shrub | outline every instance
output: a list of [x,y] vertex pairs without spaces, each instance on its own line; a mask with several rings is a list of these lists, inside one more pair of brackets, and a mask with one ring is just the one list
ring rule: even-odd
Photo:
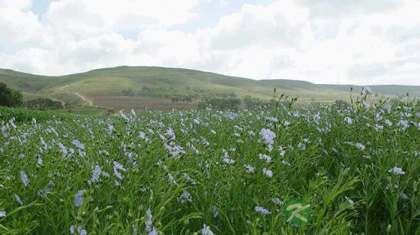
[[21,106],[22,104],[22,95],[21,91],[19,91],[8,88],[6,84],[4,83],[0,83],[0,106],[13,107]]
[[39,99],[30,100],[26,102],[25,101],[25,106],[30,109],[43,110],[54,110],[63,109],[64,107],[62,103],[58,101],[55,101],[51,99],[47,98],[37,98]]

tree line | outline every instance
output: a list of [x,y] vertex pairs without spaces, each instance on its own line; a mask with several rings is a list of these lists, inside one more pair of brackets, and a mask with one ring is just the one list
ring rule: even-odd
[[216,91],[194,87],[190,87],[188,86],[184,89],[164,88],[159,87],[157,88],[146,86],[144,86],[140,89],[135,89],[131,88],[123,90],[122,93],[125,96],[136,96],[157,97],[170,99],[172,103],[185,102],[191,102],[195,99],[201,99],[218,97],[221,98],[231,98],[236,97],[235,93],[231,91]]
[[0,83],[0,104],[1,106],[12,107],[18,107],[22,105],[23,103],[22,98],[23,100],[23,96],[21,91],[11,89],[4,83]]
[[5,83],[0,83],[0,106],[13,107],[24,107],[29,109],[40,110],[54,110],[63,109],[64,105],[59,101],[55,101],[51,99],[47,98],[39,98],[31,100],[24,102],[23,100],[23,96],[21,91],[12,89],[8,87]]

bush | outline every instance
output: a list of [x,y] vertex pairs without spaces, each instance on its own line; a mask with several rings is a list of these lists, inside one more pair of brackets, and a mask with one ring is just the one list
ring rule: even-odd
[[261,107],[267,106],[269,103],[270,102],[265,102],[257,98],[254,98],[248,95],[246,95],[243,100],[244,103],[247,108],[250,109]]
[[70,114],[66,113],[58,113],[54,111],[35,111],[19,108],[14,108],[0,107],[0,123],[5,122],[7,122],[13,118],[15,123],[24,123],[31,122],[34,118],[37,122],[41,122],[50,120],[54,119],[55,120],[73,120],[75,116],[75,115]]
[[37,98],[39,99],[30,100],[26,102],[25,101],[25,106],[30,109],[41,110],[54,110],[63,109],[64,107],[62,103],[61,102],[52,100],[48,98]]
[[338,107],[336,108],[342,109],[350,107],[350,104],[347,102],[343,100],[336,100],[333,105],[333,107]]
[[0,106],[13,107],[17,107],[22,105],[22,96],[23,98],[21,91],[19,91],[8,88],[6,84],[4,83],[0,83]]
[[210,98],[205,98],[204,101],[199,104],[199,109],[201,109],[205,107],[211,107],[216,109],[225,110],[233,110],[237,111],[242,102],[241,101],[240,99],[234,98],[224,98],[208,97]]

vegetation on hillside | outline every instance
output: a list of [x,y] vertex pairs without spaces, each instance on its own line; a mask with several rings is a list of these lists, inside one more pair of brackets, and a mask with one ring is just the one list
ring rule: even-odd
[[22,105],[22,92],[17,90],[10,89],[5,83],[0,82],[0,106],[13,107],[17,107]]
[[0,107],[0,121],[4,122],[3,125],[8,122],[12,121],[14,123],[29,123],[35,120],[38,122],[42,122],[50,120],[64,120],[74,118],[76,115],[64,112],[46,111],[38,111],[30,110],[22,108],[16,108]]
[[234,111],[238,111],[239,107],[242,103],[240,99],[236,98],[231,98],[233,97],[227,98],[209,97],[205,97],[198,105],[199,110],[200,109],[211,108],[218,110],[223,110],[228,111],[226,110]]
[[39,99],[35,99],[24,102],[24,105],[26,108],[38,110],[56,110],[63,109],[64,107],[64,105],[59,101],[55,101],[51,99],[47,98],[37,98]]
[[[226,94],[230,98],[229,93],[234,93],[237,98],[242,100],[247,95],[268,103],[272,97],[272,91],[275,86],[280,93],[293,97],[299,97],[299,103],[308,103],[312,102],[325,103],[331,103],[337,100],[349,101],[348,91],[353,87],[355,92],[359,92],[363,88],[358,86],[350,86],[321,85],[303,81],[285,80],[263,80],[259,81],[248,79],[185,69],[153,67],[122,67],[100,69],[84,73],[53,77],[32,75],[8,70],[0,70],[0,82],[4,82],[11,88],[24,91],[25,100],[42,97],[55,99],[65,103],[69,103],[76,107],[81,106],[85,103],[77,94],[84,96],[95,104],[100,103],[101,107],[114,108],[127,108],[124,97],[131,97],[133,102],[137,101],[142,102],[144,97],[149,97],[154,100],[153,105],[159,108],[169,109],[182,106],[175,103],[184,103],[186,108],[190,109],[191,105],[200,101],[203,93],[215,93]],[[371,86],[373,93],[386,98],[404,95],[408,92],[411,97],[420,97],[420,88],[415,86]],[[144,107],[144,105],[135,105],[139,107]],[[212,95],[221,98],[217,94]]]
[[203,89],[195,87],[188,86],[183,89],[168,88],[156,87],[157,88],[145,86],[141,90],[137,90],[132,88],[123,90],[122,93],[126,96],[136,96],[155,97],[166,98],[171,99],[172,102],[192,102],[193,100],[209,98],[218,97],[226,98],[231,97],[236,97],[235,92],[229,91],[224,91]]
[[261,107],[263,107],[269,104],[269,102],[262,101],[261,99],[252,97],[248,95],[243,98],[243,102],[245,105],[247,109],[251,109]]

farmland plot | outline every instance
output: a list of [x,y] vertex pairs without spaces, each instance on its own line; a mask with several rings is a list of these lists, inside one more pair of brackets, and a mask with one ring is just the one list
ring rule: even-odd
[[[263,234],[362,234],[420,234],[420,194],[419,190],[420,164],[420,104],[364,105],[341,108],[326,106],[303,108],[287,108],[282,106],[252,111],[224,112],[210,110],[182,112],[123,112],[111,118],[77,117],[68,120],[52,119],[48,121],[15,123],[13,119],[2,120],[0,137],[0,234]],[[299,198],[309,203],[312,215],[307,222],[296,228],[284,214],[286,202]]]

